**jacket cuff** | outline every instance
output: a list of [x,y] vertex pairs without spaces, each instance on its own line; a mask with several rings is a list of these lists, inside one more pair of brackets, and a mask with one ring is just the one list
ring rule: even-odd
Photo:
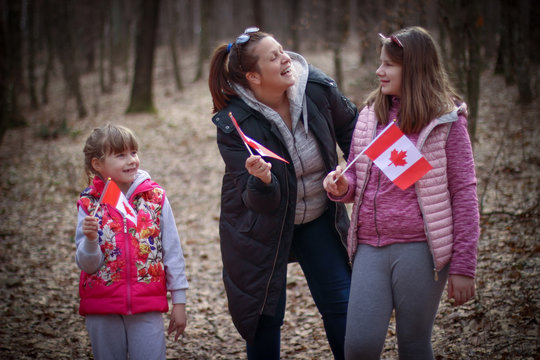
[[170,291],[173,305],[174,304],[185,304],[186,302],[186,290],[182,289],[178,289],[180,290],[172,290]]

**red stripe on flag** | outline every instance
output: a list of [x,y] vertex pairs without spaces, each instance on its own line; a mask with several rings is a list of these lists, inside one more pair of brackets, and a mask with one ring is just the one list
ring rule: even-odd
[[368,156],[371,160],[375,160],[377,158],[388,148],[400,138],[404,135],[402,132],[395,124],[391,124],[384,132],[380,134],[378,139],[373,142],[374,143],[365,150],[364,154]]
[[111,180],[112,181],[108,181],[107,188],[105,189],[105,193],[102,200],[102,203],[109,204],[114,207],[116,207],[121,192],[119,188],[115,182]]
[[394,178],[394,182],[400,189],[404,190],[413,184],[425,175],[428,171],[432,169],[432,167],[426,159],[422,157],[399,176],[395,180]]

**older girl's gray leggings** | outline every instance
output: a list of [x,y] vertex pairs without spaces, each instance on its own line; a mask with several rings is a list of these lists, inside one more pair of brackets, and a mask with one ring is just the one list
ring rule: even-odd
[[438,273],[438,281],[435,281],[432,257],[426,242],[395,244],[379,248],[367,245],[360,245],[355,256],[348,309],[345,343],[345,355],[348,360],[376,359],[380,358],[393,309],[395,310],[398,349],[400,359],[434,359],[431,344],[431,332],[441,296],[448,276],[448,266]]

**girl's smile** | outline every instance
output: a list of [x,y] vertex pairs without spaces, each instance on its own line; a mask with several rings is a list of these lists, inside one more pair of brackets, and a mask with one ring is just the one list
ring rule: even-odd
[[402,65],[390,59],[383,46],[380,59],[382,63],[376,71],[376,74],[379,78],[381,88],[381,92],[386,95],[398,96],[399,98],[401,95],[402,69]]

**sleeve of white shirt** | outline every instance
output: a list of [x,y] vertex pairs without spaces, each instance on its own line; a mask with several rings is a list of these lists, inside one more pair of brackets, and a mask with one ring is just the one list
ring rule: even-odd
[[81,270],[89,274],[93,274],[102,266],[104,259],[103,253],[102,253],[98,243],[98,239],[92,240],[87,239],[83,232],[82,227],[83,221],[87,214],[79,207],[78,216],[78,221],[75,240],[76,240],[76,263]]
[[171,206],[166,197],[162,209],[161,220],[162,243],[163,249],[163,258],[165,269],[167,285],[167,289],[171,292],[172,300],[173,304],[186,304],[186,291],[188,288],[188,283],[185,272],[185,262],[180,240]]

